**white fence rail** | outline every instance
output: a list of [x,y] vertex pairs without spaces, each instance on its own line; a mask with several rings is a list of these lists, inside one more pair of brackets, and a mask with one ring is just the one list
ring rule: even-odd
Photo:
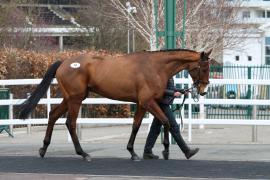
[[[188,112],[188,118],[184,118],[184,124],[188,124],[188,140],[191,141],[192,129],[192,125],[197,124],[201,125],[204,124],[228,124],[251,125],[270,125],[270,120],[244,119],[205,119],[203,115],[196,119],[192,118],[192,112],[191,104],[199,104],[203,106],[208,104],[209,105],[219,104],[226,105],[270,105],[269,99],[209,99],[201,98],[199,102],[195,102],[190,96],[184,103],[189,105]],[[262,85],[270,85],[270,80],[265,80],[255,79],[251,80],[243,79],[210,79],[211,84],[224,85],[234,84],[241,85],[249,85],[253,86]],[[133,120],[132,118],[78,118],[78,123],[82,124],[132,124]],[[14,86],[27,85],[35,85],[40,83],[42,79],[18,79],[14,80],[0,80],[0,87],[10,86],[10,85]],[[29,119],[25,120],[15,119],[12,118],[8,120],[0,120],[0,125],[37,124],[47,124],[48,120],[46,119]],[[105,98],[88,98],[83,101],[83,104],[131,104],[133,103],[113,100]],[[60,98],[51,98],[50,87],[47,93],[47,97],[40,100],[39,104],[43,104],[47,105],[47,114],[48,116],[52,104],[58,104],[63,100]],[[21,104],[25,99],[10,99],[8,100],[0,100],[0,106],[5,105],[13,106]],[[174,83],[189,84],[191,87],[192,79],[182,79],[176,78]],[[149,118],[145,118],[142,122],[147,124],[151,122],[153,117],[149,116]],[[177,98],[174,102],[176,104],[181,104],[182,100],[181,98]],[[65,123],[65,119],[61,118],[56,123]],[[58,82],[54,79],[53,84],[55,84]],[[176,120],[180,123],[180,118]]]

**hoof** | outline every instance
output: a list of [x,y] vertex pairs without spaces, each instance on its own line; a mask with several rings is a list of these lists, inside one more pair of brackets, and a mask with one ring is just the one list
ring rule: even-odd
[[140,157],[139,159],[138,155],[133,155],[131,158],[131,160],[136,161],[140,161]]
[[42,148],[39,149],[39,154],[41,158],[44,158],[46,152],[47,151]]
[[84,157],[83,156],[83,160],[89,162],[92,160],[90,156],[88,155]]
[[169,152],[164,150],[163,152],[162,150],[162,153],[164,160],[168,160],[169,158]]

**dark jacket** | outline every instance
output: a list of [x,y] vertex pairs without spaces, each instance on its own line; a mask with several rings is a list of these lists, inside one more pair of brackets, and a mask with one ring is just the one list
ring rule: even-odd
[[164,95],[160,102],[162,104],[170,105],[173,103],[175,96],[174,98],[174,93],[178,91],[181,92],[181,90],[175,87],[174,83],[174,79],[172,78],[171,77],[168,81],[167,86],[164,92]]

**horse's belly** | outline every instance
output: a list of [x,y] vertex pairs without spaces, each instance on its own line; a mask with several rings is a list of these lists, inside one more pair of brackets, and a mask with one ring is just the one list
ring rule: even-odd
[[123,64],[119,63],[120,64],[116,64],[111,62],[111,64],[106,64],[107,61],[105,61],[100,64],[99,65],[98,72],[95,67],[93,63],[89,69],[89,84],[90,90],[105,97],[118,100],[125,101],[137,102],[137,87],[136,82],[138,81],[133,69],[131,69],[123,68]]
[[126,91],[120,88],[118,89],[96,88],[91,88],[91,92],[92,91],[104,97],[116,100],[125,101],[133,102],[137,102],[137,96],[135,92],[136,91]]

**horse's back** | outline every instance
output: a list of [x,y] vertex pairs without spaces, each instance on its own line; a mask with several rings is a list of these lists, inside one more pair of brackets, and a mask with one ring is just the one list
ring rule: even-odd
[[80,56],[64,61],[62,65],[58,69],[56,76],[59,83],[60,87],[66,96],[68,97],[75,93],[83,93],[87,89],[91,90],[109,98],[122,100],[135,101],[136,97],[138,81],[143,82],[142,75],[140,76],[139,62],[130,60],[125,58],[125,56],[118,57],[102,56],[89,56]]

